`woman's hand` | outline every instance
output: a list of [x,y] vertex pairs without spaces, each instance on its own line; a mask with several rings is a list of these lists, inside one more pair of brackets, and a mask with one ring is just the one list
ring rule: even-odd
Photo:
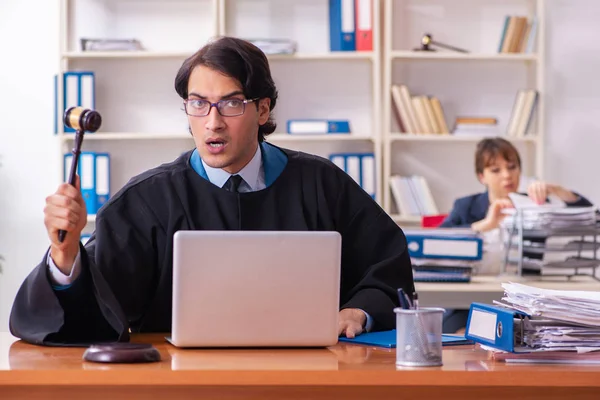
[[493,201],[489,208],[485,218],[483,220],[473,223],[471,226],[472,229],[479,232],[486,232],[498,228],[500,224],[506,215],[502,213],[502,210],[508,208],[513,208],[512,202],[508,199],[499,199],[494,201]]

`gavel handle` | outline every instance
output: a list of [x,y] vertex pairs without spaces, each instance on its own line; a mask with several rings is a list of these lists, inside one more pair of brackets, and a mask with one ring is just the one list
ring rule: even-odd
[[[83,138],[83,131],[77,129],[76,134],[75,143],[72,152],[73,158],[69,175],[69,179],[68,183],[73,186],[77,185],[76,184],[76,174],[79,158],[81,151],[81,146]],[[58,235],[59,242],[63,242],[66,236],[67,232],[64,230],[59,230]]]
[[464,53],[468,53],[468,51],[464,49],[463,49],[453,46],[437,42],[436,42],[432,40],[431,43],[431,44],[444,48],[458,52]]

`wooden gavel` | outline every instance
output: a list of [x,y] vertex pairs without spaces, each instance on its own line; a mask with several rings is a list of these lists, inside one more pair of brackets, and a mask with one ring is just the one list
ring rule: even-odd
[[[84,133],[85,132],[95,132],[100,128],[102,120],[101,115],[96,111],[79,107],[71,107],[65,111],[63,119],[65,126],[76,130],[74,146],[72,150],[73,159],[70,170],[68,183],[75,187],[76,179],[76,174]],[[59,230],[59,241],[63,242],[67,232],[64,230]]]

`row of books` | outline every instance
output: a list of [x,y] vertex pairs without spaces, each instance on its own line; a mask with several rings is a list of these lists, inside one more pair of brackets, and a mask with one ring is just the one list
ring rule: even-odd
[[372,31],[373,21],[373,0],[329,0],[330,36],[330,51],[373,51]]
[[403,216],[417,216],[438,215],[439,211],[427,182],[425,178],[421,176],[416,176],[405,177],[397,175],[390,176],[390,186],[399,214]]
[[537,90],[531,89],[522,89],[517,92],[507,129],[507,135],[511,137],[523,137],[528,133],[537,103],[539,95]]
[[433,133],[444,134],[449,134],[449,129],[439,99],[422,95],[412,96],[407,86],[403,84],[399,85],[392,85],[391,92],[395,111],[401,132],[408,133],[420,133],[429,134]]
[[526,16],[514,16],[506,15],[504,23],[502,33],[498,49],[498,53],[531,53],[534,51],[537,29],[537,17],[534,16],[529,22]]
[[329,155],[329,158],[332,162],[347,173],[353,179],[374,199],[376,195],[376,167],[374,153],[334,153]]
[[[81,152],[77,166],[77,173],[80,178],[81,192],[86,205],[87,213],[93,216],[107,202],[111,195],[110,188],[110,156],[108,153],[86,152]],[[64,155],[64,181],[67,183],[73,161],[73,156],[70,152]]]
[[[448,125],[439,99],[434,96],[412,95],[406,84],[392,85],[392,97],[394,105],[394,110],[401,132],[416,134],[449,134]],[[530,127],[539,96],[538,91],[534,89],[520,89],[515,97],[510,118],[505,135],[511,137],[522,137],[526,135]],[[500,135],[497,118],[492,116],[478,117],[464,117],[458,116],[455,121],[452,131],[454,135],[465,135],[476,134],[484,136],[496,136]]]

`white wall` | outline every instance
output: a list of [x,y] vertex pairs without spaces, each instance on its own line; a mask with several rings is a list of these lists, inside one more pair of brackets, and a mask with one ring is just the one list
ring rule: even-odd
[[0,59],[0,154],[2,166],[0,170],[0,253],[5,256],[4,271],[0,276],[0,331],[8,330],[8,319],[13,298],[21,282],[32,268],[41,260],[47,245],[45,229],[43,223],[43,209],[46,196],[54,191],[59,182],[57,142],[53,139],[53,76],[58,66],[58,1],[38,0],[0,0],[0,48],[2,52]]
[[[0,60],[0,154],[2,166],[0,170],[0,253],[5,256],[4,272],[0,277],[0,332],[7,329],[11,304],[19,285],[30,270],[40,261],[47,244],[42,212],[45,197],[54,191],[59,181],[57,144],[52,136],[53,118],[53,86],[52,77],[58,66],[58,1],[38,0],[0,0],[0,48],[3,52]],[[600,203],[600,185],[596,185],[595,161],[600,146],[599,124],[595,111],[600,105],[600,83],[595,72],[600,70],[600,45],[597,41],[600,4],[597,0],[548,0],[547,53],[547,141],[546,170],[548,179],[577,189],[594,201]],[[472,175],[469,159],[467,174]]]
[[600,177],[598,173],[600,162],[600,120],[598,116],[600,108],[600,80],[597,75],[600,70],[600,43],[598,39],[600,32],[600,2],[596,0],[549,0],[547,10],[548,15],[546,88],[547,120],[546,166],[547,178],[579,191],[594,202],[600,203]]

